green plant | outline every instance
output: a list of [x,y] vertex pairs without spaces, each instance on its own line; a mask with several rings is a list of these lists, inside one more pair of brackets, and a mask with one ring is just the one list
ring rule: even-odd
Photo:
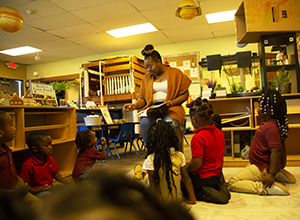
[[231,85],[231,92],[232,94],[236,94],[237,92],[237,86],[235,82],[234,81]]
[[285,69],[285,67],[282,67],[281,69],[277,71],[277,73],[274,78],[270,83],[269,87],[270,89],[274,89],[278,88],[279,92],[281,93],[285,93],[289,84],[290,84],[290,78],[291,78],[289,73],[288,70]]
[[239,92],[243,92],[244,90],[244,88],[242,84],[239,84],[238,88],[237,86],[237,91]]
[[69,89],[74,86],[74,83],[73,82],[59,81],[54,81],[50,83],[53,85],[53,86],[56,93],[56,94],[62,92],[60,91],[64,91],[68,89]]

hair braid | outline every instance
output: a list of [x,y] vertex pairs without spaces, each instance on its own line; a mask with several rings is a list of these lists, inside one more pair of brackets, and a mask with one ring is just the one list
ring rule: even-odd
[[283,139],[287,138],[289,127],[288,128],[287,108],[286,102],[285,98],[281,96],[281,94],[277,91],[273,89],[267,89],[262,95],[259,99],[258,102],[265,116],[267,115],[268,110],[270,110],[272,116],[276,119],[279,130],[280,131],[281,139]]
[[207,98],[202,100],[199,96],[197,99],[186,105],[189,109],[189,114],[192,116],[197,117],[204,118],[208,120],[209,120],[212,114],[214,113],[212,104],[208,102]]
[[179,151],[180,147],[178,139],[176,135],[173,127],[167,122],[161,119],[159,119],[149,128],[147,145],[148,151],[148,155],[154,153],[154,172],[153,177],[155,181],[155,187],[158,191],[161,196],[161,190],[159,186],[160,184],[159,170],[162,169],[164,175],[167,182],[168,190],[172,197],[173,197],[171,182],[174,187],[177,194],[177,188],[174,179],[173,174],[176,175],[172,168],[172,163],[170,155],[170,148],[175,148],[175,151]]

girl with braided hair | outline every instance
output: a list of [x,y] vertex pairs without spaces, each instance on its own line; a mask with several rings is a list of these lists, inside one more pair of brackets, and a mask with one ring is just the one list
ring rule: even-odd
[[147,44],[141,53],[144,57],[144,63],[148,73],[145,74],[142,80],[140,92],[138,100],[134,103],[129,103],[124,105],[123,108],[126,111],[133,111],[139,109],[145,109],[152,105],[156,105],[164,103],[167,103],[165,107],[156,113],[148,117],[142,117],[140,124],[142,136],[145,144],[147,143],[147,137],[149,128],[152,123],[154,123],[157,118],[161,118],[166,121],[172,123],[176,135],[178,137],[182,147],[183,141],[183,131],[181,128],[185,121],[185,112],[182,103],[186,101],[189,95],[188,91],[191,81],[182,71],[176,68],[165,66],[162,62],[161,56],[157,50],[155,50],[153,45]]
[[258,100],[258,106],[257,110],[259,117],[261,117],[265,120],[257,129],[250,147],[249,158],[250,164],[245,168],[233,176],[229,181],[230,190],[245,193],[252,193],[262,195],[289,195],[288,189],[283,185],[275,181],[276,177],[280,182],[280,176],[287,175],[289,179],[295,182],[294,177],[287,171],[283,169],[286,164],[286,151],[284,142],[287,137],[288,131],[289,130],[288,125],[286,101],[277,90],[267,89]]
[[[206,99],[197,98],[197,99],[187,105],[188,106],[192,125],[196,129],[193,131],[194,135],[191,141],[192,160],[187,165],[187,169],[192,180],[197,200],[210,202],[224,204],[228,203],[230,197],[230,193],[224,184],[222,172],[224,151],[225,151],[225,139],[221,130],[211,123],[211,118],[214,112],[212,104]],[[185,195],[186,191],[184,186],[182,185],[183,194]]]
[[190,204],[195,204],[196,200],[192,183],[190,178],[186,169],[186,164],[185,157],[183,153],[179,151],[179,143],[178,139],[175,134],[174,130],[170,124],[161,119],[157,119],[155,123],[151,125],[148,134],[148,140],[147,144],[148,148],[148,155],[145,160],[143,166],[143,170],[147,171],[149,176],[150,183],[150,187],[155,191],[162,200],[175,201],[182,201],[182,193],[180,189],[180,180],[181,178],[187,190],[187,194],[188,200]]
[[88,179],[88,177],[87,170],[88,170],[93,167],[97,159],[98,160],[105,160],[106,156],[106,140],[103,136],[101,139],[100,148],[102,149],[102,153],[101,153],[94,147],[97,143],[97,138],[92,130],[87,129],[81,131],[77,133],[76,137],[75,142],[79,150],[76,161],[73,171],[72,176],[74,180],[78,182],[84,180]]

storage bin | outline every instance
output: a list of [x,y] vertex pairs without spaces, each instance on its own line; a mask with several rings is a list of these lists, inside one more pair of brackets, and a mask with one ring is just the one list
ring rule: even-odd
[[94,115],[89,115],[91,116],[84,117],[84,121],[86,125],[86,126],[101,125],[102,120],[102,116]]

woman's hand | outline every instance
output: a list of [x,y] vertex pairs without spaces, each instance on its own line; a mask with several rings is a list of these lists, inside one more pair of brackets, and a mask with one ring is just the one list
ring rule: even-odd
[[123,107],[124,110],[126,111],[130,111],[130,112],[135,110],[136,109],[136,105],[134,104],[125,104]]

